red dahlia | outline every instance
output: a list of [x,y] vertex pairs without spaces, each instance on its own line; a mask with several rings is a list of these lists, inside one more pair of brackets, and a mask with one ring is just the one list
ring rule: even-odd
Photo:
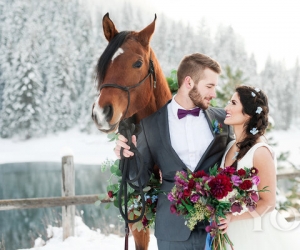
[[210,181],[209,182],[208,184],[210,188],[210,191],[215,198],[217,199],[221,199],[227,196],[228,192],[233,191],[231,181],[229,177],[225,175],[220,174]]

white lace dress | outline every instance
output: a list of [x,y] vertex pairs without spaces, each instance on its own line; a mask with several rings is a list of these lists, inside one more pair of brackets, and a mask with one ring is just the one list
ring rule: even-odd
[[[230,223],[227,232],[229,237],[233,243],[234,250],[300,250],[300,221],[287,222],[281,214],[275,210],[265,214],[261,217],[236,221]],[[238,163],[238,170],[245,167],[249,168],[253,167],[253,158],[255,150],[260,147],[266,147],[270,150],[275,160],[275,155],[273,149],[265,143],[256,143]],[[235,141],[233,141],[228,144],[220,166],[224,167],[225,157],[227,153]],[[228,245],[227,250],[232,249]]]

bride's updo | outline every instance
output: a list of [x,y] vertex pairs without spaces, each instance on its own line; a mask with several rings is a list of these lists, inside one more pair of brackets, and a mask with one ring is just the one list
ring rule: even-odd
[[259,89],[248,86],[238,86],[235,91],[238,93],[243,108],[242,113],[250,116],[250,119],[245,123],[244,128],[246,136],[241,142],[237,143],[239,149],[239,153],[236,158],[237,160],[241,159],[256,142],[260,136],[264,135],[266,130],[268,126],[268,116],[269,110],[268,103],[268,99],[264,92]]

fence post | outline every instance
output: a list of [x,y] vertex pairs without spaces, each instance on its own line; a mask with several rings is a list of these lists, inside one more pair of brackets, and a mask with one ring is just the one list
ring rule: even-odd
[[[75,196],[75,173],[74,166],[73,157],[72,155],[62,156],[62,197]],[[63,240],[64,240],[70,236],[74,236],[75,218],[75,205],[69,205],[67,206],[63,206],[62,209],[62,220],[63,236]]]

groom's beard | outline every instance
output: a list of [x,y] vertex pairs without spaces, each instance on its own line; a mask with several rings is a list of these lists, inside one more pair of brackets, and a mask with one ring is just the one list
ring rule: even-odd
[[202,110],[206,110],[207,109],[209,105],[207,105],[204,101],[203,97],[202,96],[198,90],[196,86],[194,86],[189,92],[189,96],[194,105],[202,109]]

